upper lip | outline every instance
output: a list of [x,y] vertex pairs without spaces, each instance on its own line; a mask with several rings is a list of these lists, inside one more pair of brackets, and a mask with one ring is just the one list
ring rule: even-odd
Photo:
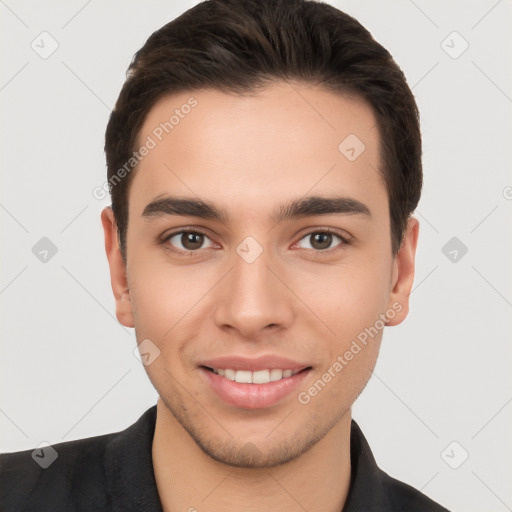
[[251,372],[267,369],[298,370],[302,370],[311,366],[306,364],[283,357],[274,355],[266,355],[253,358],[230,356],[220,357],[200,362],[200,366],[218,369],[229,369],[251,371]]

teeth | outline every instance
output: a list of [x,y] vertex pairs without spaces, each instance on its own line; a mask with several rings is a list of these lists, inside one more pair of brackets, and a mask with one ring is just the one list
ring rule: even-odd
[[235,374],[235,381],[239,383],[252,383],[252,373],[251,371],[247,371],[237,370]]
[[258,384],[262,384],[270,382],[270,374],[269,370],[262,370],[260,371],[252,372],[252,382]]
[[283,376],[283,370],[277,369],[274,369],[270,370],[270,381],[274,381],[281,380]]
[[234,381],[235,379],[235,371],[231,369],[225,369],[224,372],[224,377],[230,380]]
[[214,367],[213,372],[230,380],[240,383],[248,383],[263,384],[280,380],[291,376],[297,374],[300,370],[293,371],[288,369],[287,370],[277,369],[266,369],[253,372],[244,370],[222,369],[215,369]]

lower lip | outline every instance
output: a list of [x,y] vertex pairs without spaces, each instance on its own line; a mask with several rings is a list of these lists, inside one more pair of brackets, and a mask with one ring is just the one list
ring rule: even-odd
[[263,384],[256,384],[240,383],[227,379],[203,367],[199,367],[201,372],[207,380],[213,390],[224,402],[237,407],[248,409],[259,409],[272,406],[295,390],[310,372],[309,368],[289,377],[280,380]]

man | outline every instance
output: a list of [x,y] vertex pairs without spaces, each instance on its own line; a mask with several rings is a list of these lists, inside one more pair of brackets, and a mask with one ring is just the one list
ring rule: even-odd
[[294,511],[446,511],[414,488],[391,478],[377,467],[365,438],[351,416],[351,407],[372,375],[385,326],[397,325],[405,319],[413,280],[418,221],[411,215],[419,200],[422,181],[420,132],[416,105],[402,73],[390,56],[357,21],[329,5],[304,0],[211,0],[199,4],[152,35],[134,59],[107,128],[105,147],[112,204],[101,214],[118,321],[134,329],[145,368],[160,397],[157,404],[124,432],[53,445],[57,458],[49,465],[35,462],[33,450],[2,455],[2,510],[105,510],[222,511],[228,509]]

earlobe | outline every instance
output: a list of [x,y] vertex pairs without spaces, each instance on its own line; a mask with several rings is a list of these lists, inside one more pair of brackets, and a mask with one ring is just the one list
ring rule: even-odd
[[100,214],[104,232],[105,249],[110,270],[111,283],[116,305],[116,316],[119,322],[126,327],[134,327],[132,308],[126,273],[126,265],[123,259],[119,245],[117,227],[111,207],[105,207]]
[[394,316],[387,321],[386,325],[391,326],[400,324],[406,318],[409,311],[409,297],[411,292],[414,279],[415,267],[415,258],[419,229],[419,222],[415,217],[410,217],[408,223],[406,231],[404,235],[403,242],[393,261],[393,272],[391,286],[392,287],[387,307],[395,312]]

